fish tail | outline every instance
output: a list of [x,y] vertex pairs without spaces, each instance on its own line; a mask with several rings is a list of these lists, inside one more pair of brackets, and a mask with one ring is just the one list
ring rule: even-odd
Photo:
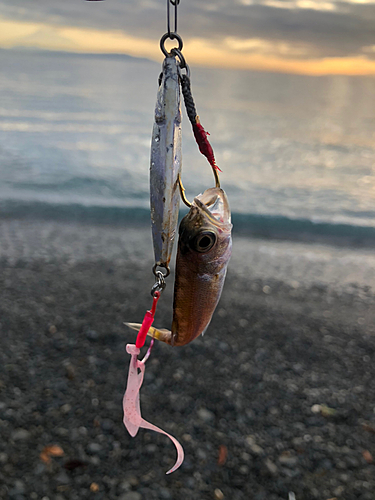
[[[148,331],[147,335],[157,340],[164,342],[168,344],[171,344],[172,335],[171,331],[170,331],[166,329],[158,329],[151,326]],[[127,323],[126,321],[125,325],[134,330],[137,331],[141,328],[141,324],[137,323]]]

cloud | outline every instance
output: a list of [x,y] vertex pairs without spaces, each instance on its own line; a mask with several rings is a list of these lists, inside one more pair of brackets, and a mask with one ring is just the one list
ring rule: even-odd
[[76,45],[73,40],[63,36],[54,26],[44,25],[41,26],[37,25],[37,29],[29,35],[17,37],[12,40],[12,46],[20,46],[31,47],[29,46],[45,49],[54,50],[62,50],[71,51],[75,49]]
[[[218,65],[220,51],[223,64],[247,67],[253,65],[255,56],[283,59],[292,67],[296,62],[310,61],[310,66],[315,67],[317,60],[351,60],[350,66],[358,59],[358,67],[363,69],[364,59],[375,59],[375,53],[372,49],[375,39],[375,0],[204,0],[181,0],[178,10],[178,31],[184,39],[186,52],[193,53],[191,46],[205,46]],[[158,0],[109,0],[102,2],[89,2],[82,0],[65,0],[61,3],[48,0],[37,0],[30,10],[30,0],[0,0],[1,12],[9,18],[44,25],[54,25],[57,29],[70,26],[73,31],[60,33],[76,43],[79,50],[92,44],[92,50],[100,50],[99,41],[101,40],[103,51],[113,51],[117,43],[120,51],[157,58],[154,47],[166,29],[165,3]],[[98,39],[83,38],[96,31]]]

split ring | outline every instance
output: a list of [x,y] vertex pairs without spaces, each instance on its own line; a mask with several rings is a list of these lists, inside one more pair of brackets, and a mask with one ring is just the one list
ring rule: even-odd
[[172,40],[176,39],[178,42],[178,47],[175,48],[179,50],[177,51],[181,51],[183,47],[183,42],[181,37],[176,33],[165,33],[162,37],[160,41],[160,46],[161,50],[165,56],[166,57],[170,57],[172,53],[173,52],[168,52],[165,47],[165,42],[168,38]]

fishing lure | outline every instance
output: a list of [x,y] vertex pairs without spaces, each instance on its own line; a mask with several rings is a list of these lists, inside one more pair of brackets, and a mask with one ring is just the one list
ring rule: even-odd
[[[231,232],[232,227],[230,209],[226,194],[220,187],[218,171],[213,150],[207,138],[208,134],[200,123],[191,92],[189,69],[181,52],[183,44],[181,38],[177,33],[177,6],[180,0],[167,0],[168,32],[161,38],[160,45],[165,57],[159,82],[151,147],[150,184],[151,221],[155,261],[153,269],[156,281],[151,291],[154,300],[151,310],[147,311],[142,324],[125,323],[138,332],[136,343],[127,345],[126,350],[131,356],[126,390],[123,398],[124,424],[132,437],[136,435],[140,427],[164,434],[174,443],[177,451],[176,463],[166,474],[174,471],[183,463],[184,451],[177,439],[158,427],[145,420],[141,415],[139,394],[143,381],[146,363],[156,339],[174,346],[181,346],[190,342],[207,329],[221,295],[232,247]],[[181,180],[181,127],[180,84],[187,111],[199,149],[208,159],[215,177],[215,187],[208,189],[191,203],[187,200]],[[175,277],[172,330],[153,328],[156,306],[170,271],[169,266],[177,227],[180,195],[185,204],[190,208],[180,225]],[[148,335],[152,337],[150,347],[142,360],[137,359]],[[175,6],[175,32],[170,31],[170,2]],[[167,38],[178,41],[178,46],[167,53],[164,45]],[[159,268],[165,268],[165,275]]]
[[131,357],[128,374],[127,387],[123,398],[124,424],[131,436],[135,437],[140,427],[147,429],[166,435],[175,445],[177,452],[177,459],[175,465],[166,473],[169,474],[175,471],[182,463],[184,459],[184,452],[182,446],[175,438],[158,427],[148,422],[141,417],[139,392],[143,382],[145,367],[145,363],[149,357],[153,346],[153,340],[146,354],[142,360],[138,360],[138,356],[141,348],[144,344],[147,332],[153,320],[157,303],[160,297],[160,292],[156,291],[154,295],[152,310],[146,312],[144,320],[137,337],[136,344],[129,344],[125,347],[127,352]]
[[[194,199],[189,212],[180,223],[175,279],[172,330],[156,329],[150,325],[147,335],[173,346],[180,346],[185,345],[193,340],[207,329],[222,292],[227,268],[231,254],[232,243],[231,234],[232,225],[228,200],[224,191],[219,188],[210,188]],[[139,330],[142,325],[134,323],[125,323],[135,330]]]
[[155,118],[152,136],[150,170],[150,197],[152,232],[156,267],[164,267],[169,275],[169,264],[177,227],[180,197],[178,181],[181,171],[181,159],[182,153],[180,91],[178,65],[176,58],[167,56],[164,61],[155,110]]
[[[131,356],[129,368],[127,385],[123,400],[124,424],[130,434],[133,438],[141,427],[166,435],[175,445],[177,452],[177,459],[175,464],[166,474],[173,472],[182,464],[184,457],[184,451],[178,440],[158,427],[148,422],[141,416],[139,392],[143,382],[145,363],[151,352],[153,341],[143,360],[139,362],[138,357],[154,318],[156,304],[165,285],[165,279],[169,274],[170,270],[169,265],[177,228],[180,197],[181,147],[181,104],[178,61],[173,54],[167,53],[162,66],[162,73],[159,78],[159,86],[155,110],[155,118],[152,135],[150,167],[150,191],[151,221],[155,261],[153,269],[156,279],[155,284],[151,291],[154,300],[152,309],[146,313],[142,325],[137,325],[138,334],[136,344],[127,344],[127,351]],[[166,269],[165,274],[158,270],[159,266]]]

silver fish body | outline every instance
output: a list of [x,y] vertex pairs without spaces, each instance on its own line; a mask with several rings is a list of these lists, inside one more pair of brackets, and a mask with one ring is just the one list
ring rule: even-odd
[[232,230],[231,218],[228,200],[224,191],[219,188],[210,188],[194,199],[191,209],[181,222],[179,230],[179,238],[176,268],[172,329],[170,344],[175,345],[184,345],[192,341],[199,335],[205,332],[210,322],[221,295],[232,248],[231,228]]
[[178,176],[181,171],[181,159],[182,155],[181,138],[181,121],[180,90],[178,68],[178,64],[175,57],[166,57],[164,61],[161,83],[158,92],[155,110],[155,119],[152,137],[150,169],[150,194],[152,233],[155,258],[156,265],[168,268],[170,260],[177,228],[180,197],[178,183]]
[[[219,188],[210,188],[194,199],[189,212],[180,223],[175,279],[172,330],[150,328],[148,335],[154,338],[175,346],[182,346],[192,341],[206,330],[210,322],[221,295],[232,248],[231,228],[232,230],[231,217],[228,200],[224,191]],[[127,325],[137,330],[141,325],[133,323]]]

